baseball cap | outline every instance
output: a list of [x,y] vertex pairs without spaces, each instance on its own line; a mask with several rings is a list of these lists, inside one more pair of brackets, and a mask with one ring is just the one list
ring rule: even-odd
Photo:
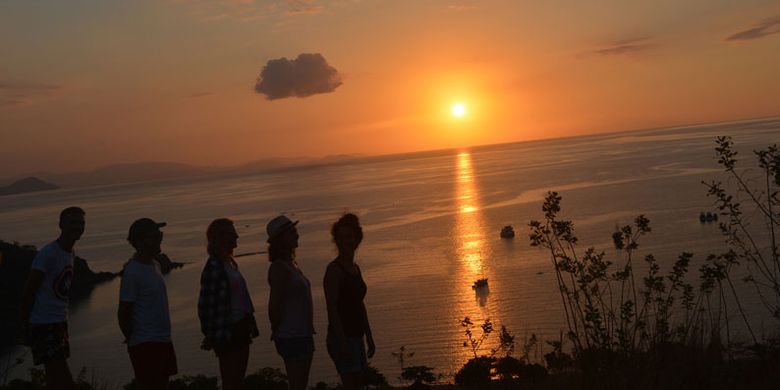
[[156,222],[149,218],[142,218],[135,221],[131,226],[129,230],[127,240],[132,243],[133,242],[144,237],[146,235],[150,233],[158,232],[160,228],[164,227],[168,224],[164,222]]

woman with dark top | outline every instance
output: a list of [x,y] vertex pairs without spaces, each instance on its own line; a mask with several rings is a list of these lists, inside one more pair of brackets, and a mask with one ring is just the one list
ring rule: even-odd
[[222,380],[222,390],[242,389],[248,362],[249,346],[254,338],[259,334],[254,316],[254,310],[246,283],[233,258],[233,251],[237,246],[238,235],[231,220],[222,218],[214,220],[207,229],[208,249],[209,257],[202,272],[198,305],[198,313],[204,338],[201,348],[207,350],[214,350],[219,360],[220,375]]
[[[360,389],[363,385],[364,373],[368,365],[366,359],[374,356],[375,347],[364,302],[367,289],[359,267],[354,261],[355,253],[364,236],[357,216],[353,214],[345,214],[332,226],[331,233],[338,250],[338,256],[328,265],[324,279],[324,284],[329,322],[327,340],[328,352],[336,367],[345,389]],[[368,347],[367,352],[364,342],[364,336]]]
[[278,216],[267,224],[269,262],[271,262],[268,273],[268,282],[270,286],[269,307],[269,317],[272,331],[271,338],[274,342],[278,353],[283,358],[289,382],[289,390],[303,390],[307,388],[314,349],[313,307],[310,282],[304,275],[295,260],[295,250],[298,246],[299,237],[295,223],[285,216]]

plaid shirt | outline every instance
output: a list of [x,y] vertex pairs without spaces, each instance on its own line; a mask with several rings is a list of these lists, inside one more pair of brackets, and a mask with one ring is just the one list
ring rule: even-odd
[[[207,261],[201,274],[200,289],[198,304],[198,314],[201,325],[201,331],[209,342],[204,344],[207,349],[229,343],[232,337],[229,319],[231,312],[231,305],[230,286],[227,274],[221,261],[211,256]],[[253,329],[253,336],[257,335],[256,321],[250,313]]]

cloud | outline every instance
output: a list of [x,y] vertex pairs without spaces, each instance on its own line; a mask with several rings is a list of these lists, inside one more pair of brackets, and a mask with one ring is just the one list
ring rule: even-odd
[[459,4],[453,4],[448,6],[448,9],[452,11],[461,12],[478,10],[480,8],[479,7],[475,5]]
[[342,84],[341,77],[336,69],[328,64],[325,58],[320,53],[303,53],[293,60],[283,58],[269,60],[262,70],[255,85],[255,91],[266,96],[267,100],[272,100],[290,97],[306,97],[316,94],[332,92]]
[[47,84],[26,83],[6,82],[0,82],[0,108],[22,106],[33,104],[37,99],[50,96],[62,89],[63,87],[59,85]]
[[187,95],[188,98],[199,98],[213,95],[214,93],[210,91],[202,91],[198,92],[193,92]]
[[299,7],[290,9],[286,13],[287,16],[310,15],[319,14],[325,10],[325,6],[307,6],[305,7]]
[[286,0],[286,3],[289,8],[285,13],[288,16],[309,15],[318,14],[324,12],[325,6],[321,5],[317,5],[314,0]]
[[604,46],[582,53],[577,57],[606,56],[618,56],[627,55],[643,51],[653,46],[650,42],[650,37],[640,37],[638,38],[634,38],[613,42]]
[[743,41],[761,38],[773,34],[780,33],[780,15],[775,17],[765,19],[748,29],[736,33],[724,39],[727,41]]
[[648,42],[649,38],[647,37],[637,38],[615,42],[608,46],[595,50],[594,53],[602,56],[621,55],[645,50],[651,46]]
[[340,6],[341,2],[330,2],[321,0],[202,0],[171,0],[190,12],[193,17],[205,22],[216,22],[226,20],[236,20],[246,22],[254,22],[260,20],[285,20],[307,15],[320,14],[333,7]]

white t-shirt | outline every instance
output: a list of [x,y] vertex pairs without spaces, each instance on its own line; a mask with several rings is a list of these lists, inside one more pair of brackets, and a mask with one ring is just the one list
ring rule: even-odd
[[166,287],[158,264],[155,260],[150,264],[143,263],[135,259],[131,259],[125,266],[121,279],[120,288],[120,302],[133,303],[133,328],[127,345],[132,346],[146,342],[171,342],[171,329]]
[[63,250],[56,240],[42,247],[34,259],[31,268],[44,273],[43,281],[36,294],[30,317],[30,324],[47,324],[63,322],[67,321],[70,291],[73,274],[74,253]]

